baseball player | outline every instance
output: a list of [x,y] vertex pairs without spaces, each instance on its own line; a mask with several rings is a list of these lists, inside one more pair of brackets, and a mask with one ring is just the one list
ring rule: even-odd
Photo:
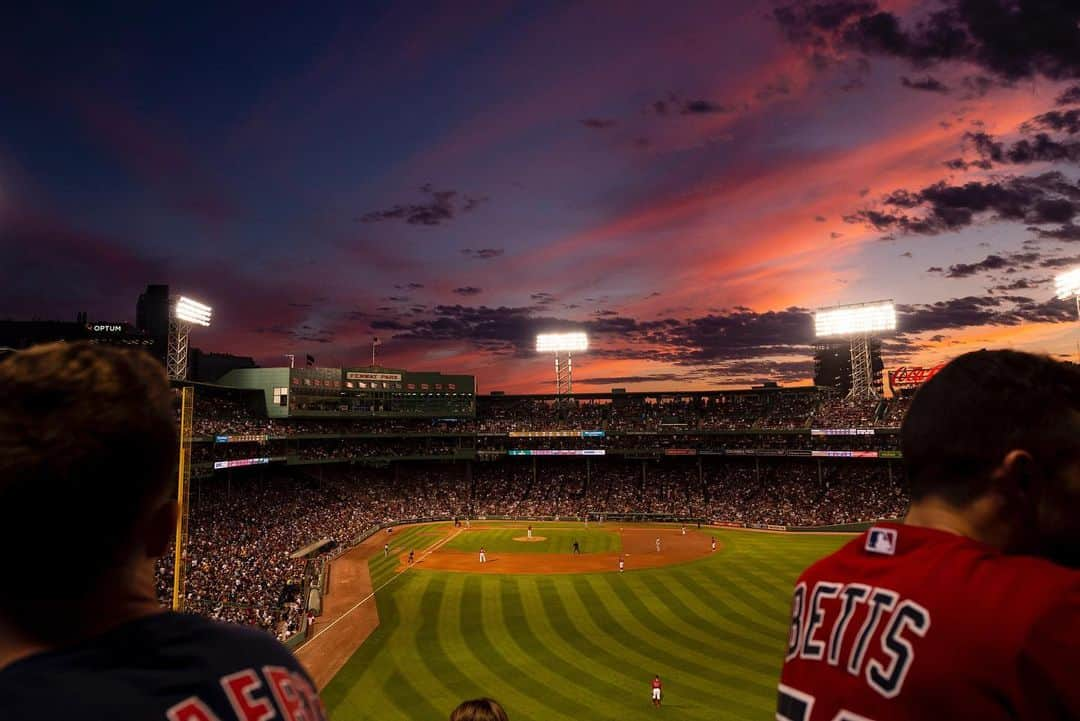
[[479,553],[479,562],[482,564],[486,563],[487,561],[486,553],[484,548],[480,546]]
[[531,525],[529,525],[527,529],[527,538],[531,540],[533,536],[533,530]]
[[711,540],[711,552],[715,552],[717,548],[717,541],[715,537],[714,536]]
[[388,557],[390,548],[388,543],[384,545],[384,558]]
[[414,550],[410,549],[408,556],[408,564],[411,565],[414,563]]
[[652,702],[654,707],[661,707],[662,691],[662,683],[659,675],[656,675],[652,681]]
[[620,556],[618,563],[618,568],[620,573],[624,573],[625,563],[624,558]]
[[580,546],[578,541],[574,539],[572,547],[573,552],[575,555],[580,554]]
[[655,544],[656,552],[660,553],[661,549],[661,539],[658,535],[655,540]]
[[1080,718],[1080,571],[1080,370],[1047,358],[1010,351],[977,351],[953,360],[918,390],[902,425],[901,449],[912,502],[903,523],[879,523],[803,572],[795,585],[787,653],[779,682],[777,720],[860,719],[903,721],[921,719],[1061,721]]
[[681,528],[681,535],[685,536],[687,533],[687,529],[685,525],[684,524]]

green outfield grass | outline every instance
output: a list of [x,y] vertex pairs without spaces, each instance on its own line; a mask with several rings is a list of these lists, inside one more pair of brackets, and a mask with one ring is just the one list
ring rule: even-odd
[[622,551],[621,539],[618,533],[592,528],[587,530],[581,525],[569,528],[536,524],[534,528],[534,537],[544,537],[544,541],[522,542],[512,539],[526,536],[527,526],[521,526],[466,530],[445,545],[445,549],[476,552],[482,547],[493,553],[553,553],[566,554],[571,552],[573,541],[578,540],[582,553],[609,553]]
[[[463,699],[489,694],[504,704],[512,721],[645,720],[664,716],[681,721],[773,718],[776,682],[786,641],[790,592],[794,579],[805,566],[845,543],[846,537],[716,531],[724,550],[699,561],[667,568],[617,573],[539,576],[511,576],[407,571],[376,594],[381,624],[322,694],[333,721],[437,721],[447,719],[452,708]],[[392,577],[397,560],[378,557],[370,563],[376,589]],[[649,683],[656,672],[664,678],[665,706],[658,712],[649,703]],[[406,529],[394,533],[397,542],[412,543],[419,531]],[[536,523],[534,532],[547,536],[550,530]]]

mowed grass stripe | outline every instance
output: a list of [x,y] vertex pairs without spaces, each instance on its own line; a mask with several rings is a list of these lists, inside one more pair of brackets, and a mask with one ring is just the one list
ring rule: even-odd
[[668,578],[668,582],[680,588],[680,597],[688,606],[691,613],[695,613],[704,623],[710,619],[722,629],[733,629],[733,640],[741,639],[766,646],[775,646],[776,625],[759,611],[740,603],[732,603],[731,593],[723,587],[712,586],[704,574],[672,573]]
[[657,671],[664,677],[679,678],[679,683],[691,687],[695,694],[707,693],[726,703],[730,703],[730,694],[737,689],[737,685],[723,684],[718,688],[715,682],[717,673],[706,663],[689,659],[684,653],[686,649],[658,638],[632,619],[626,618],[616,621],[607,607],[603,605],[588,585],[575,583],[568,589],[576,595],[576,604],[587,612],[579,619],[574,618],[575,625],[581,626],[591,624],[595,630],[590,631],[601,637],[605,644],[618,649],[619,656],[634,664],[648,680]]
[[671,610],[671,617],[682,633],[692,634],[697,638],[706,638],[721,648],[739,648],[744,651],[754,653],[755,657],[764,656],[770,660],[753,666],[756,670],[774,675],[775,665],[770,662],[777,648],[771,635],[764,639],[758,634],[747,630],[747,622],[754,620],[746,616],[733,614],[725,615],[714,613],[707,615],[691,607],[695,600],[685,587],[675,581],[673,577],[666,575],[658,578],[647,577],[641,578],[642,591],[649,593],[649,599],[658,604],[662,603]]
[[[749,673],[741,665],[733,668],[715,664],[716,660],[733,650],[717,648],[712,639],[689,636],[678,632],[647,609],[636,593],[605,593],[605,589],[598,587],[604,580],[591,576],[589,588],[594,602],[602,604],[615,615],[622,615],[614,604],[618,604],[639,622],[635,634],[638,638],[648,638],[653,645],[666,642],[677,647],[687,660],[677,666],[682,669],[681,673],[710,679],[722,685],[724,694],[751,702],[761,693],[770,687],[775,688],[775,682],[765,682],[756,674]],[[748,655],[745,651],[739,650],[740,660]],[[757,686],[757,695],[749,687]]]
[[[419,635],[423,629],[422,618],[423,602],[431,585],[438,586],[438,582],[423,577],[419,574],[409,574],[409,578],[400,581],[403,585],[393,591],[393,599],[399,610],[399,615],[403,620],[401,627],[404,637],[389,649],[395,672],[384,684],[383,693],[398,709],[411,709],[414,718],[437,718],[449,712],[442,712],[432,702],[432,698],[437,698],[442,690],[438,684],[438,678],[421,672],[424,666],[424,658],[431,650]],[[436,594],[443,592],[437,587],[431,591]]]
[[621,538],[616,532],[593,529],[553,529],[545,526],[534,528],[534,542],[518,541],[513,539],[527,537],[527,528],[511,528],[468,530],[461,533],[446,544],[446,549],[474,553],[482,547],[490,554],[509,553],[534,554],[568,554],[572,552],[573,541],[578,541],[582,553],[612,553],[621,551]]
[[541,660],[545,655],[543,644],[531,634],[520,613],[520,603],[514,605],[518,613],[512,616],[507,601],[516,596],[520,601],[520,588],[513,578],[496,579],[499,587],[496,593],[484,595],[484,618],[490,625],[484,629],[496,639],[501,638],[505,649],[504,655],[530,679],[530,686],[524,691],[532,695],[538,705],[552,703],[580,718],[585,715],[604,718],[602,698],[592,694],[586,686],[579,685],[578,680],[567,668],[561,659],[551,660],[548,651],[548,664]]
[[[516,599],[520,604],[521,612],[531,635],[542,640],[546,655],[538,659],[539,662],[561,663],[568,673],[573,673],[578,683],[584,683],[595,693],[606,699],[607,703],[641,684],[640,677],[627,674],[620,668],[598,662],[599,646],[593,643],[582,643],[581,636],[566,633],[566,625],[557,623],[556,614],[552,613],[551,594],[545,594],[540,588],[541,584],[533,578],[521,584],[521,595]],[[614,661],[616,657],[612,654],[610,658]]]
[[[792,584],[801,569],[849,540],[843,537],[780,536],[723,531],[712,532],[724,543],[723,551],[680,566],[591,575],[509,576],[433,572],[407,573],[376,595],[382,624],[323,693],[333,721],[444,719],[460,700],[488,694],[504,703],[514,721],[568,721],[585,717],[605,721],[651,721],[659,715],[648,702],[648,682],[657,671],[664,677],[666,695],[663,713],[684,721],[773,718],[776,679],[783,656]],[[418,554],[437,540],[432,526],[397,529],[391,542],[396,551],[390,559],[372,558],[373,581],[393,578],[400,550],[413,544]],[[524,535],[521,523],[505,526],[506,536]],[[582,524],[560,525],[584,537]],[[537,523],[533,531],[544,536],[549,527]]]
[[[629,679],[637,679],[639,684],[644,675],[647,682],[658,668],[655,660],[639,652],[640,645],[633,647],[623,644],[627,634],[615,635],[594,625],[580,613],[576,600],[574,614],[568,609],[566,597],[573,596],[569,584],[560,578],[561,583],[557,585],[550,579],[539,579],[537,585],[545,600],[548,621],[566,645],[577,650],[578,654],[601,667]],[[720,702],[722,698],[703,685],[698,691],[710,700]],[[665,667],[665,671],[672,667]]]
[[529,671],[519,666],[504,654],[497,644],[501,639],[493,641],[489,633],[489,625],[485,617],[485,611],[491,612],[491,602],[484,603],[483,581],[490,579],[474,576],[465,577],[460,616],[462,628],[471,650],[482,662],[490,674],[498,679],[498,688],[504,689],[502,702],[510,709],[517,707],[526,714],[530,709],[534,719],[574,719],[581,710],[577,708],[568,709],[569,700],[564,697],[557,697],[562,706],[556,707],[541,699],[552,698],[545,686],[533,680]]
[[417,618],[418,628],[415,636],[420,666],[417,670],[418,683],[424,688],[425,694],[433,704],[444,708],[441,716],[447,716],[449,712],[461,699],[461,694],[474,688],[472,682],[460,667],[459,661],[462,652],[461,635],[450,621],[459,617],[462,579],[447,575],[419,574],[425,577],[431,577],[421,599]]

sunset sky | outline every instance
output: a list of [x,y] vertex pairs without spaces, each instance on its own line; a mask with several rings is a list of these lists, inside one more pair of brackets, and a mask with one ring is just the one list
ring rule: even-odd
[[1080,5],[995,0],[912,2],[620,2],[309,3],[282,9],[268,5],[150,4],[106,11],[97,3],[28,6],[20,17],[4,16],[10,39],[0,50],[0,318],[134,320],[134,300],[148,282],[162,282],[215,307],[215,326],[192,337],[203,349],[251,355],[267,366],[310,352],[321,365],[366,364],[373,335],[381,338],[380,364],[417,370],[476,373],[481,391],[539,392],[550,385],[550,362],[531,350],[535,332],[579,328],[589,331],[593,348],[574,362],[578,390],[697,388],[808,380],[812,371],[810,311],[820,306],[894,298],[901,330],[885,344],[885,365],[928,364],[980,347],[1011,347],[1076,357],[1080,330],[1073,302],[1053,300],[1053,275],[1080,260]]

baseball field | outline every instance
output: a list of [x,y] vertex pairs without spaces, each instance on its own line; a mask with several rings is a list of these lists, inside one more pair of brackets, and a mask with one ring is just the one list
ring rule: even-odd
[[[486,695],[501,701],[514,721],[577,721],[584,718],[632,721],[664,715],[682,720],[773,719],[776,682],[786,638],[790,592],[794,579],[805,566],[843,544],[848,537],[666,527],[601,527],[563,524],[533,524],[534,534],[547,540],[526,542],[525,524],[489,524],[468,529],[426,526],[398,529],[391,538],[392,553],[384,556],[381,537],[366,560],[377,607],[377,627],[324,688],[323,697],[333,721],[445,719],[462,699]],[[664,681],[664,703],[659,711],[649,704],[650,682],[655,673]],[[475,555],[482,545],[491,560],[482,568]],[[414,549],[418,561],[410,567],[404,558]],[[574,539],[579,542],[580,556],[570,552]],[[627,570],[617,572],[621,556]]]

